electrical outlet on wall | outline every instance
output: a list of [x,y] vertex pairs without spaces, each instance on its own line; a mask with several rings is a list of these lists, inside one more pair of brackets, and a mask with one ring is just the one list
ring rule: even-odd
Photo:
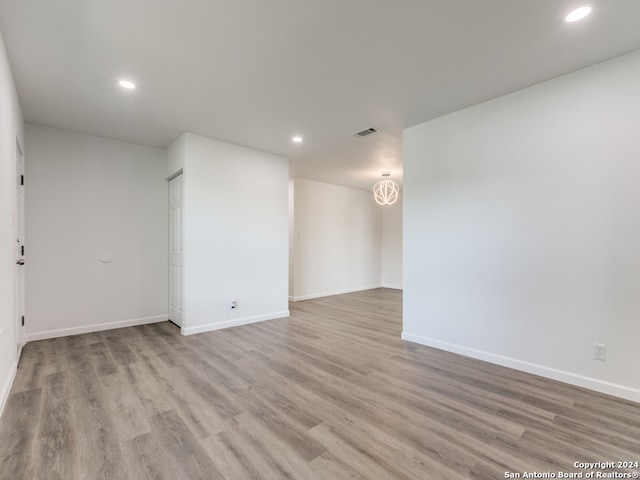
[[606,360],[606,345],[602,344],[595,343],[594,345],[593,356],[594,354],[594,359],[604,361]]
[[238,301],[234,300],[230,302],[230,309],[237,309],[238,307]]

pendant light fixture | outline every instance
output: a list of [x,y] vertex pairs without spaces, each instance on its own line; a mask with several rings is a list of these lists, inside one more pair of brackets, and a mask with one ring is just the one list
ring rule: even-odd
[[399,193],[399,185],[395,182],[385,177],[390,177],[390,172],[382,172],[384,179],[375,184],[373,191],[375,201],[380,205],[392,205],[397,201]]

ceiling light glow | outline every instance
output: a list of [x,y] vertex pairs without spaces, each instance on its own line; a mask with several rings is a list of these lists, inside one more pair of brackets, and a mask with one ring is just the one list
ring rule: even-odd
[[592,8],[588,6],[584,6],[574,10],[568,14],[565,18],[566,21],[571,23],[576,22],[583,19],[591,13]]
[[136,87],[136,86],[133,82],[126,80],[121,80],[118,82],[120,86],[126,89],[135,89]]
[[292,138],[292,141],[298,143],[302,142],[303,141],[302,137],[296,136]]
[[382,176],[384,179],[375,184],[373,188],[374,199],[378,204],[383,206],[388,205],[393,205],[398,199],[399,189],[399,185],[395,182],[386,178],[390,176],[390,172],[382,172]]

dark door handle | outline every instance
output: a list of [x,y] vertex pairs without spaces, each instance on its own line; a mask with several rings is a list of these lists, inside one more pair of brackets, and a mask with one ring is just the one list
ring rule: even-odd
[[16,262],[18,266],[19,265],[24,265],[25,263],[26,262],[22,259],[21,259]]

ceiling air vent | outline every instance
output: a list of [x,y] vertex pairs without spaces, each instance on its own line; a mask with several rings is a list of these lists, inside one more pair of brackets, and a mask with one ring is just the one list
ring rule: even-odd
[[356,137],[363,137],[377,133],[378,133],[378,130],[372,127],[353,133],[352,135]]

